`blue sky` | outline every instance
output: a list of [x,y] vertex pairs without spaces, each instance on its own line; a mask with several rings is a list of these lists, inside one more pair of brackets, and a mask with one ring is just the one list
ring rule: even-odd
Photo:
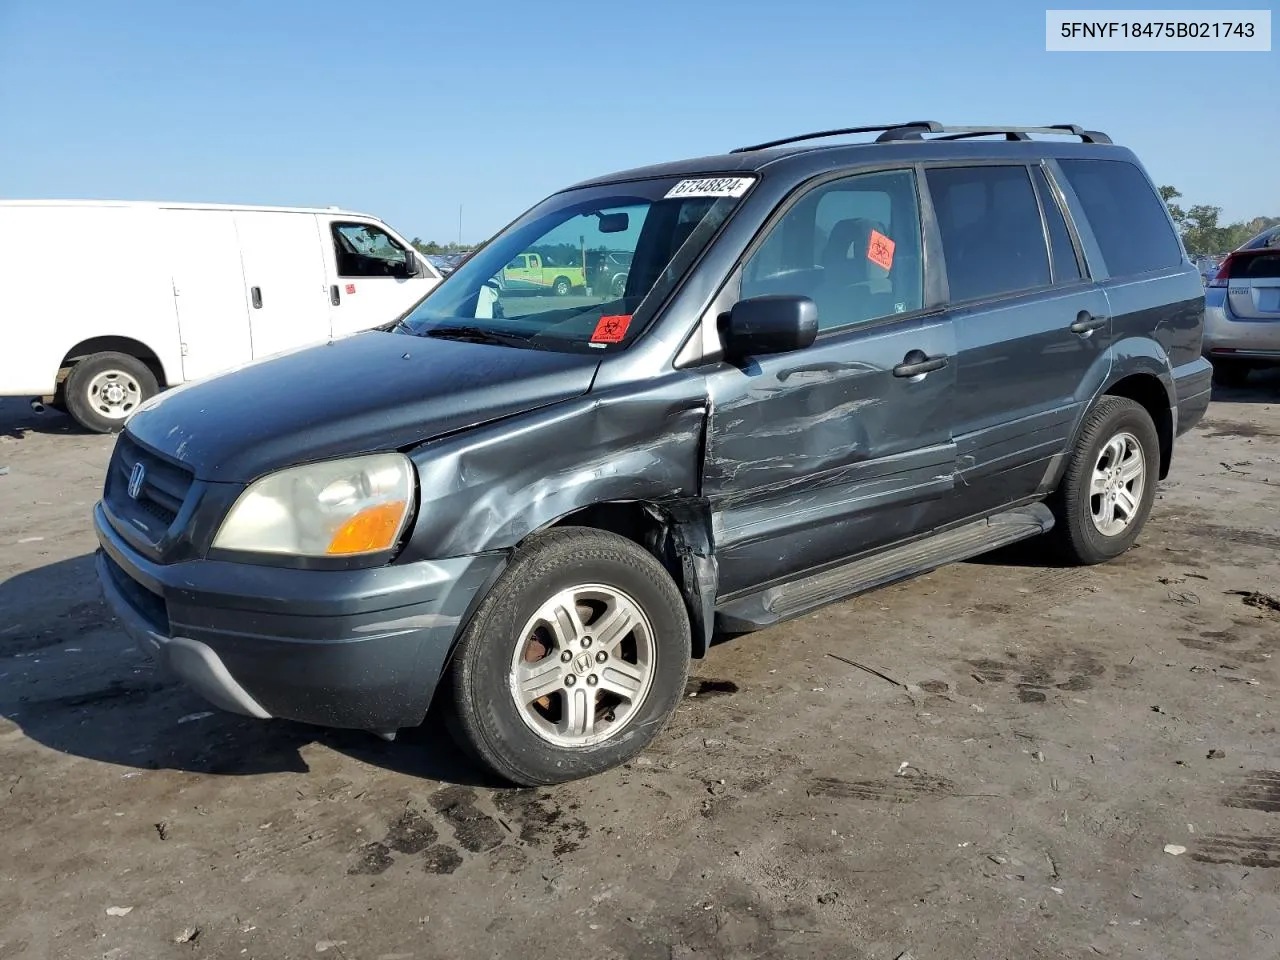
[[328,0],[116,0],[0,0],[0,194],[9,197],[87,197],[346,206],[377,214],[410,236],[456,240],[461,203],[464,241],[482,240],[544,195],[577,179],[648,162],[702,154],[791,133],[837,126],[925,118],[957,123],[1079,123],[1106,131],[1138,152],[1158,182],[1175,184],[1190,202],[1221,205],[1227,219],[1280,214],[1280,112],[1272,95],[1280,53],[1045,53],[1043,5],[1023,2],[956,3],[721,0],[624,2],[335,3]]

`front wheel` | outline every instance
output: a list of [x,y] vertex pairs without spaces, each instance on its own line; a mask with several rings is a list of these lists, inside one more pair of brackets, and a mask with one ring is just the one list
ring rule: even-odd
[[558,277],[554,283],[553,289],[556,296],[567,296],[571,290],[571,284],[568,278],[564,277]]
[[157,393],[159,389],[156,378],[149,368],[136,358],[122,353],[108,352],[92,355],[80,360],[73,366],[64,383],[65,401],[68,413],[86,429],[99,433],[113,433],[121,430],[127,418],[146,400]]
[[1054,536],[1065,559],[1078,564],[1095,564],[1119,556],[1134,544],[1148,517],[1153,501],[1160,460],[1160,446],[1155,426],[1146,409],[1129,398],[1105,396],[1088,415],[1061,482],[1050,503],[1055,515]]
[[660,730],[681,700],[688,669],[691,633],[686,608],[674,582],[657,560],[632,542],[611,533],[582,528],[566,528],[537,535],[522,547],[480,606],[461,639],[450,669],[451,727],[460,744],[492,771],[512,783],[528,786],[553,784],[596,774],[627,761],[642,751]]

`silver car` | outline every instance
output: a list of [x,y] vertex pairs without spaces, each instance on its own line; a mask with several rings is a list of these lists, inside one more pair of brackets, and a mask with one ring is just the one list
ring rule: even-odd
[[1206,288],[1206,310],[1203,353],[1213,363],[1215,380],[1226,385],[1242,385],[1252,369],[1280,365],[1280,224],[1258,235],[1228,256]]

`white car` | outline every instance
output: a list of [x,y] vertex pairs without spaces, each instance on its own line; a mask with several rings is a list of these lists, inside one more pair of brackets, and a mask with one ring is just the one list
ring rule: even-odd
[[440,273],[402,237],[377,218],[344,210],[172,203],[31,200],[0,202],[0,262],[5,264],[6,281],[0,293],[0,396],[33,397],[66,410],[88,430],[115,432],[141,403],[163,388],[222,372],[256,359],[389,323],[408,311],[440,281]]

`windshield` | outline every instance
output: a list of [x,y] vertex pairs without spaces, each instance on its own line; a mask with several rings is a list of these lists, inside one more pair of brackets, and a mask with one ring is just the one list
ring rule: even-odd
[[747,176],[691,179],[668,178],[585,188],[554,195],[534,208],[465,261],[401,322],[400,329],[415,335],[449,337],[565,351],[622,349],[644,329],[653,313],[713,237],[754,181]]

